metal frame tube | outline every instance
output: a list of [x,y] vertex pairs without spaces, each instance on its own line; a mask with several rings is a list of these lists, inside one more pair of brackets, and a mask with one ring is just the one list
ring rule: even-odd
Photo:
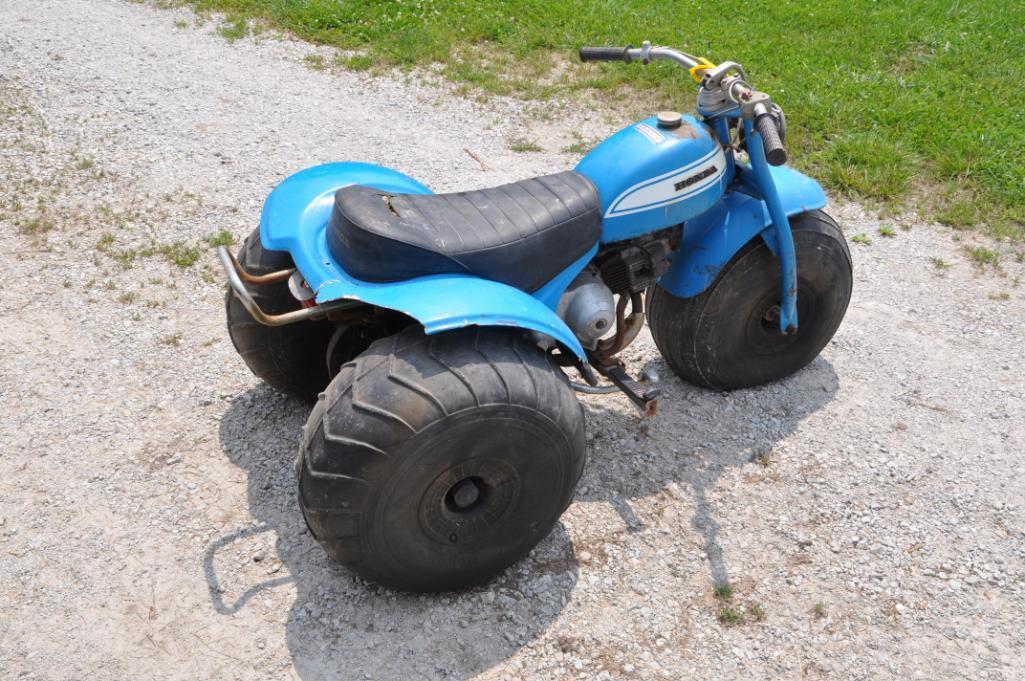
[[242,268],[233,255],[225,246],[219,246],[217,253],[233,292],[253,318],[258,322],[267,326],[280,326],[323,317],[332,312],[348,309],[362,305],[360,301],[342,300],[332,301],[311,307],[275,315],[265,313],[256,302],[245,285],[244,281],[259,285],[278,282],[288,278],[295,270],[284,270],[264,275],[251,275]]
[[797,298],[796,256],[791,228],[769,168],[761,136],[751,120],[744,119],[743,123],[747,142],[747,149],[760,193],[768,208],[776,243],[776,249],[781,268],[781,298],[780,331],[787,334],[796,334],[798,326],[798,321],[796,304]]

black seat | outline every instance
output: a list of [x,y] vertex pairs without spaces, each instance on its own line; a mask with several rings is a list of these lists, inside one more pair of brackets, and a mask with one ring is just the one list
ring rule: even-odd
[[596,190],[588,179],[576,172],[569,171],[476,191],[433,195],[393,194],[361,185],[348,186],[336,192],[334,208],[327,230],[327,243],[332,254],[350,275],[366,281],[381,282],[403,280],[428,274],[465,273],[500,282],[530,292],[542,286],[596,243],[600,232],[600,204]]

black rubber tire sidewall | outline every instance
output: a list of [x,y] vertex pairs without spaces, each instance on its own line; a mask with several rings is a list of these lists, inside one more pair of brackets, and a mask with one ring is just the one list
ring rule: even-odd
[[787,377],[805,366],[817,356],[833,336],[845,314],[852,290],[852,264],[848,247],[836,223],[822,211],[811,211],[791,218],[797,262],[799,331],[794,337],[754,333],[753,313],[778,300],[780,274],[778,261],[759,236],[753,239],[724,266],[714,283],[699,295],[689,298],[679,298],[656,286],[649,293],[648,316],[653,339],[667,363],[684,380],[707,387],[728,390],[757,386]]
[[[376,569],[383,574],[411,573],[431,577],[422,584],[430,590],[456,588],[481,581],[524,557],[537,542],[548,534],[571,499],[580,472],[575,470],[576,455],[566,434],[541,411],[523,406],[491,405],[467,410],[442,419],[406,442],[391,455],[402,463],[389,473],[360,529],[377,561]],[[476,537],[474,541],[442,542],[430,537],[422,516],[424,498],[432,481],[418,478],[418,471],[448,469],[479,464],[481,459],[510,466],[518,489],[496,525],[488,529],[493,535]],[[537,447],[524,448],[524,440],[537,442]],[[411,499],[421,499],[420,505],[404,503]],[[511,440],[521,446],[509,446]]]
[[[234,346],[253,374],[275,389],[304,401],[313,401],[329,382],[326,353],[334,328],[332,323],[324,321],[308,321],[277,327],[269,327],[256,322],[229,288],[225,301],[228,332]],[[257,228],[244,242],[238,254],[239,263],[252,274],[263,274],[293,267],[293,261],[287,252],[263,250]],[[302,306],[289,291],[287,281],[250,287],[250,292],[261,309],[270,314],[279,314],[298,309]]]
[[[314,409],[307,424],[297,464],[300,504],[310,530],[331,556],[364,578],[399,590],[433,592],[463,588],[485,580],[526,555],[551,530],[571,500],[586,458],[583,411],[562,372],[536,347],[511,330],[473,328],[427,337],[417,328],[377,342],[340,371]],[[458,542],[445,541],[451,528],[437,520],[436,505],[448,475],[479,476],[497,489],[504,479],[516,479],[515,496],[507,505],[484,506],[497,517],[469,540],[461,528]]]

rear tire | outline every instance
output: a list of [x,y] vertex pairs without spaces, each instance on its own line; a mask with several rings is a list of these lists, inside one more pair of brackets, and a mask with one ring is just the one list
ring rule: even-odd
[[[328,321],[305,321],[278,327],[269,327],[255,321],[229,288],[225,300],[228,331],[235,348],[253,373],[273,388],[304,401],[313,401],[329,382],[326,353],[336,325]],[[288,252],[263,250],[258,228],[245,241],[239,251],[238,259],[241,265],[252,274],[263,274],[295,267]],[[277,314],[300,309],[301,305],[289,291],[287,281],[250,287],[250,292],[261,309],[270,314]]]
[[852,257],[842,233],[833,219],[822,211],[811,211],[790,217],[797,262],[798,294],[798,334],[785,336],[779,333],[780,265],[761,238],[756,236],[724,266],[713,284],[696,296],[682,299],[655,285],[648,295],[648,322],[657,348],[675,373],[688,382],[715,389],[731,390],[759,385],[787,377],[810,363],[831,339],[845,315],[852,289]]
[[334,559],[366,579],[405,591],[432,592],[462,588],[485,580],[526,555],[550,531],[571,500],[585,460],[584,414],[565,376],[538,347],[506,329],[470,328],[429,337],[414,328],[377,342],[342,369],[318,401],[306,425],[297,462],[299,502],[310,531]]

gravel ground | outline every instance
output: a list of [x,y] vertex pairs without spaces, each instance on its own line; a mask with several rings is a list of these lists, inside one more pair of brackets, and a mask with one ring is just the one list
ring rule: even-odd
[[[589,462],[576,498],[557,529],[530,557],[487,585],[454,596],[410,597],[366,584],[331,563],[305,531],[294,497],[293,458],[306,409],[259,384],[236,357],[223,327],[222,286],[206,239],[226,228],[238,239],[251,230],[268,189],[290,172],[324,160],[357,159],[397,167],[439,190],[479,187],[572,166],[566,142],[607,132],[608,124],[565,107],[544,123],[506,100],[484,106],[427,83],[310,69],[308,45],[272,39],[227,42],[190,14],[112,0],[4,0],[0,5],[0,231],[5,282],[0,293],[0,677],[38,679],[803,678],[1025,679],[1023,490],[1025,440],[1023,267],[1005,246],[999,264],[979,266],[965,252],[982,238],[901,220],[893,238],[878,236],[879,221],[853,205],[833,205],[849,236],[869,234],[872,244],[854,244],[856,287],[846,322],[820,358],[787,382],[730,394],[709,393],[672,379],[646,333],[627,354],[631,369],[653,368],[666,378],[659,416],[641,421],[620,397],[588,397]],[[507,147],[513,138],[539,139],[546,151],[516,154]],[[732,599],[717,598],[713,586],[729,581]]]

